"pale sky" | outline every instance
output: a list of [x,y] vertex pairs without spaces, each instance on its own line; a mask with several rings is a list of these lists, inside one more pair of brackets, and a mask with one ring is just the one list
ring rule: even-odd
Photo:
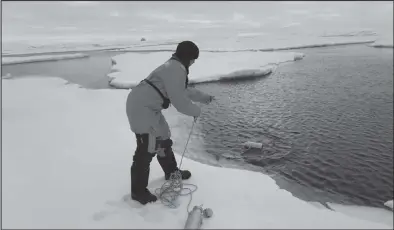
[[134,31],[147,30],[173,29],[186,28],[194,29],[225,26],[229,27],[258,29],[292,28],[301,27],[311,29],[320,29],[324,27],[364,28],[373,29],[392,28],[393,18],[393,2],[294,2],[162,2],[146,2],[142,1],[132,2],[95,2],[91,1],[83,2],[19,2],[2,2],[3,36],[49,34],[109,33],[127,34]]

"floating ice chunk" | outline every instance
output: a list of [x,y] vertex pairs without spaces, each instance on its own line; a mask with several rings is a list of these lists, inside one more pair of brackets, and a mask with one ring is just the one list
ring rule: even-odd
[[[190,69],[189,80],[191,84],[220,81],[237,80],[265,76],[271,73],[279,63],[292,62],[303,58],[305,54],[290,52],[250,52],[228,53],[222,53],[202,52],[199,58]],[[111,71],[108,75],[110,80],[110,85],[117,88],[123,88],[127,89],[133,87],[149,75],[152,71],[171,57],[172,52],[136,53],[133,52],[117,55],[112,58],[115,61]]]

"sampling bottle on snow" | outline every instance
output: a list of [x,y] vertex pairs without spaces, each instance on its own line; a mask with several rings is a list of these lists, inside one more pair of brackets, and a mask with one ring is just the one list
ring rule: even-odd
[[189,213],[184,229],[200,229],[203,221],[203,218],[209,218],[213,215],[213,211],[209,208],[203,210],[202,207],[198,206],[194,206],[193,210]]

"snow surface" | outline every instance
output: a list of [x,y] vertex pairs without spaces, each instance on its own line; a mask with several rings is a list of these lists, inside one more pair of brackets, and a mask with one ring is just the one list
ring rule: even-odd
[[383,36],[379,36],[374,42],[368,45],[368,46],[378,48],[393,48],[394,39],[393,35],[392,28],[388,28],[388,31],[391,30],[391,33],[387,33],[387,34]]
[[5,65],[13,64],[28,63],[34,62],[53,61],[62,60],[84,58],[89,57],[89,55],[81,53],[78,53],[74,54],[70,54],[50,55],[39,55],[35,56],[19,57],[2,57],[2,64]]
[[57,43],[51,45],[51,41],[46,41],[44,39],[43,43],[33,45],[29,43],[20,42],[12,43],[5,43],[7,47],[2,47],[2,56],[19,55],[45,55],[51,53],[79,52],[100,51],[110,50],[123,49],[130,47],[130,44],[126,44],[118,45],[116,43],[107,45],[102,43],[96,44],[84,44],[62,43],[60,40],[58,45]]
[[217,37],[209,35],[191,37],[183,35],[173,37],[166,35],[156,35],[155,38],[150,38],[146,41],[140,42],[141,35],[126,36],[112,35],[104,34],[105,39],[101,37],[97,38],[85,35],[76,38],[67,36],[51,37],[28,37],[21,40],[13,37],[3,41],[2,51],[2,55],[41,54],[57,52],[82,52],[89,51],[110,50],[135,51],[139,50],[150,51],[172,51],[175,49],[173,44],[177,44],[182,40],[190,40],[194,41],[198,44],[201,51],[222,52],[255,51],[259,50],[264,51],[285,50],[331,46],[371,43],[380,38],[376,36],[346,37],[327,37],[291,35],[288,34],[283,37],[276,35],[264,35],[244,36],[241,34],[222,37]]
[[[360,44],[369,44],[373,43],[376,39],[354,38],[311,38],[310,39],[304,38],[284,39],[278,38],[273,41],[265,41],[267,40],[259,41],[258,39],[251,41],[245,41],[245,43],[240,42],[231,40],[226,42],[216,42],[210,41],[208,42],[203,40],[198,42],[201,51],[212,52],[233,52],[256,51],[272,51],[289,50],[311,48],[315,48],[331,46],[349,45]],[[138,47],[131,47],[118,50],[125,51],[142,51],[147,52],[164,51],[173,52],[177,48],[170,44],[166,45],[153,45],[149,47],[142,46]]]
[[[186,209],[188,197],[180,197],[180,208],[170,209],[158,202],[141,207],[133,202],[122,202],[122,197],[128,193],[130,188],[129,169],[135,147],[135,138],[130,130],[124,110],[128,90],[88,90],[56,78],[22,78],[2,80],[2,196],[2,227],[7,228],[146,228],[183,228],[187,216]],[[203,228],[335,228],[393,229],[392,225],[363,220],[325,209],[295,198],[288,192],[279,188],[270,177],[257,172],[208,166],[185,158],[182,166],[191,170],[193,175],[189,182],[198,185],[199,189],[193,195],[192,206],[202,204],[213,209],[213,217],[204,221]],[[164,181],[163,173],[157,161],[152,160],[149,189],[159,188]]]
[[384,39],[381,39],[376,41],[370,45],[370,46],[378,48],[392,48],[394,47],[393,44],[393,38],[390,39],[388,38]]
[[[302,59],[305,54],[290,52],[257,52],[223,53],[201,52],[199,58],[190,69],[189,82],[193,84],[245,78],[264,76],[271,73],[278,64]],[[134,52],[117,55],[112,58],[116,64],[112,66],[112,70],[108,75],[110,79],[109,81],[111,86],[118,88],[128,89],[133,87],[148,76],[153,70],[170,58],[173,53],[169,52],[139,53]]]
[[[130,41],[130,37],[125,41],[123,41],[117,37],[113,39],[115,40],[110,39],[110,41],[99,41],[95,40],[95,44],[91,43],[93,39],[89,39],[89,37],[85,37],[89,42],[80,42],[66,41],[62,38],[51,40],[43,38],[35,39],[27,41],[15,41],[3,42],[2,52],[3,56],[18,55],[44,55],[50,53],[77,52],[104,51],[112,51],[123,50],[131,47],[135,47],[137,48],[143,46],[143,47],[158,46],[172,44],[176,44],[180,41],[175,42],[170,39],[163,40],[143,41]],[[40,40],[36,44],[34,40]]]
[[393,226],[393,213],[387,210],[380,208],[357,206],[346,205],[331,203],[327,203],[328,206],[332,209],[338,212],[342,213],[351,217],[359,218],[360,219],[367,220],[379,223],[384,223],[388,225],[389,226]]
[[4,75],[3,74],[2,78],[7,79],[12,78],[12,75],[9,73],[8,73]]
[[384,205],[392,209],[393,209],[393,200],[392,200],[385,202]]

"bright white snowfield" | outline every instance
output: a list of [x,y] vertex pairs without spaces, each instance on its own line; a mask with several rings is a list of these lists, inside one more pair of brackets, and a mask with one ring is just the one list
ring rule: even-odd
[[85,58],[90,56],[89,55],[81,53],[77,53],[75,54],[71,54],[51,55],[40,55],[29,57],[2,57],[2,65],[14,64],[27,63],[34,62],[53,61],[71,59]]
[[[183,228],[187,217],[186,209],[188,197],[180,197],[180,208],[170,209],[159,202],[142,206],[132,202],[122,202],[123,196],[129,193],[130,185],[129,169],[135,147],[135,138],[129,128],[125,112],[125,102],[128,90],[87,90],[58,79],[44,78],[2,79],[2,184],[2,222],[4,228],[137,228],[141,229],[164,228],[178,229]],[[271,178],[263,174],[244,170],[222,168],[205,165],[186,158],[183,163],[183,167],[192,170],[193,176],[188,182],[196,184],[199,188],[193,195],[192,206],[202,204],[213,209],[213,218],[204,220],[202,228],[340,228],[391,229],[392,225],[366,221],[318,207],[293,197],[289,192],[280,189]],[[165,176],[155,158],[152,162],[149,189],[161,187]]]
[[[201,52],[199,57],[194,64],[190,67],[189,82],[194,83],[211,82],[229,79],[264,76],[272,72],[278,63],[295,61],[303,58],[305,54],[292,52],[231,52],[225,53],[205,52]],[[173,52],[133,53],[118,54],[112,58],[116,63],[112,68],[112,72],[108,75],[110,79],[110,85],[117,88],[132,88],[145,78],[156,68],[170,58]]]
[[392,200],[385,202],[384,205],[392,209],[393,209],[393,200]]

